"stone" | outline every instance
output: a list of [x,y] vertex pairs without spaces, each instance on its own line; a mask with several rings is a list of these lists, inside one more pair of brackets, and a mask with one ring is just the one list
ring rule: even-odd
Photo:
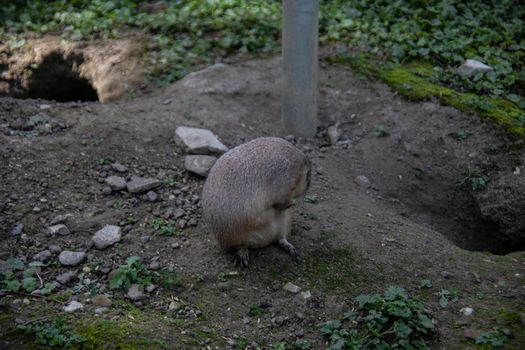
[[451,279],[453,276],[453,274],[447,271],[442,271],[441,274],[444,279]]
[[109,309],[106,307],[96,307],[94,311],[96,315],[100,315],[107,311]]
[[101,193],[104,195],[110,195],[112,192],[112,190],[110,186],[106,186],[102,189]]
[[53,236],[58,234],[59,235],[66,235],[70,234],[70,232],[68,228],[63,224],[59,224],[57,225],[49,226],[48,229],[48,233]]
[[186,155],[184,163],[185,169],[190,172],[202,177],[206,177],[213,166],[217,158],[213,156],[201,155]]
[[157,187],[161,186],[162,182],[156,179],[139,177],[137,176],[132,176],[130,181],[127,184],[127,188],[130,193],[140,193],[148,191]]
[[137,301],[143,299],[145,296],[143,292],[143,287],[137,284],[132,284],[129,289],[126,295],[127,297],[128,298],[133,301]]
[[49,251],[54,254],[59,254],[62,250],[60,246],[56,245],[50,245],[48,248]]
[[151,284],[146,287],[146,291],[149,293],[152,293],[156,288],[156,286],[152,284]]
[[305,292],[301,292],[300,295],[303,300],[306,301],[312,297],[311,292],[309,291],[303,291]]
[[149,266],[149,269],[155,271],[160,269],[160,263],[157,261],[152,261]]
[[153,191],[149,191],[149,193],[148,191],[146,195],[148,200],[148,201],[153,202],[157,201],[158,197],[158,195],[157,193]]
[[52,254],[50,250],[45,250],[38,253],[33,257],[33,261],[39,261],[44,262],[48,260],[52,257]]
[[301,290],[302,289],[298,286],[290,282],[289,282],[285,284],[283,288],[284,290],[293,294],[296,294],[300,292]]
[[475,60],[469,59],[467,59],[456,71],[457,74],[461,76],[467,76],[472,74],[476,72],[482,72],[484,73],[493,71],[493,68],[481,62]]
[[343,132],[342,131],[339,127],[339,123],[336,124],[329,127],[328,126],[327,133],[328,139],[331,145],[335,145],[339,140],[342,135]]
[[185,214],[185,213],[184,209],[180,208],[178,208],[174,211],[173,216],[173,218],[176,219],[183,217]]
[[176,301],[171,301],[168,307],[168,310],[173,311],[179,310],[182,306],[181,303],[180,303]]
[[62,265],[69,266],[76,266],[83,262],[84,261],[86,257],[86,253],[84,252],[80,252],[68,251],[66,250],[61,252],[59,256],[59,260]]
[[365,189],[370,187],[371,185],[370,181],[367,177],[363,175],[358,175],[353,181],[361,187],[365,188]]
[[100,307],[104,307],[106,308],[111,306],[112,305],[112,301],[105,295],[101,294],[102,295],[98,295],[91,300],[93,305]]
[[68,271],[59,275],[55,278],[56,281],[63,285],[67,284],[68,283],[72,280],[75,275],[74,273]]
[[83,304],[77,301],[73,300],[68,305],[63,308],[64,311],[68,313],[72,313],[76,311],[83,310],[84,307]]
[[305,333],[303,329],[298,329],[294,331],[294,333],[296,337],[300,338],[304,337]]
[[116,162],[117,163],[112,163],[111,166],[112,169],[117,172],[124,173],[128,171],[128,168],[125,166],[121,164]]
[[478,338],[481,334],[481,331],[480,331],[476,329],[466,328],[468,329],[464,329],[463,333],[463,337],[467,339],[474,340]]
[[17,223],[10,232],[12,236],[17,236],[21,235],[22,231],[23,231],[24,225],[21,223]]
[[52,221],[51,219],[50,225],[55,225],[62,224],[66,223],[66,221],[70,220],[74,217],[73,214],[67,213],[69,214],[65,214],[57,215]]
[[120,241],[122,237],[121,228],[115,225],[105,225],[101,230],[97,231],[93,237],[92,236],[92,241],[96,248],[101,250],[106,248]]
[[190,154],[204,155],[209,154],[221,154],[226,152],[228,148],[218,140],[216,136],[209,130],[205,129],[188,127],[181,126],[176,129],[175,134],[175,140],[178,145],[186,150]]
[[474,309],[469,307],[463,307],[465,308],[461,308],[460,311],[463,315],[467,316],[471,316],[474,312]]
[[113,190],[116,191],[120,191],[126,189],[127,185],[126,186],[126,181],[123,177],[117,176],[110,176],[104,179],[105,183]]

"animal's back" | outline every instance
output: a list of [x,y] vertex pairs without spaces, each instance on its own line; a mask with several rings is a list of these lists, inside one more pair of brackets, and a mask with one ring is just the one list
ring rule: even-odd
[[204,187],[202,196],[204,216],[210,228],[219,240],[223,249],[236,248],[243,245],[245,234],[268,222],[268,209],[280,204],[285,205],[289,201],[301,175],[301,168],[306,166],[307,160],[303,153],[284,139],[267,137],[255,139],[232,149],[217,160],[210,172]]

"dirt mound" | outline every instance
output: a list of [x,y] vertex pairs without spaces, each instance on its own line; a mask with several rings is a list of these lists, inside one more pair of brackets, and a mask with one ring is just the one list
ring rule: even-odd
[[[293,228],[290,241],[302,254],[294,260],[276,247],[250,252],[250,270],[235,270],[201,220],[200,197],[203,180],[184,171],[184,153],[173,140],[177,126],[205,127],[212,130],[228,148],[259,136],[286,135],[280,124],[281,71],[279,58],[216,65],[152,94],[118,102],[58,102],[0,97],[0,199],[0,260],[16,258],[28,265],[35,257],[48,256],[38,275],[45,284],[70,272],[71,280],[57,286],[49,298],[9,295],[0,322],[5,348],[27,348],[27,335],[16,333],[16,319],[37,319],[57,315],[64,316],[77,332],[101,347],[118,348],[143,339],[153,349],[152,336],[168,348],[225,348],[256,343],[252,348],[270,348],[282,341],[307,340],[315,350],[326,346],[318,324],[337,318],[355,306],[353,299],[360,294],[382,293],[389,285],[401,286],[425,302],[441,334],[432,348],[466,348],[463,329],[493,330],[496,325],[514,330],[515,337],[507,343],[521,349],[525,341],[519,314],[525,311],[523,283],[524,251],[501,256],[461,249],[506,252],[520,248],[520,190],[523,154],[508,148],[513,144],[494,125],[433,102],[415,103],[404,101],[382,84],[362,79],[344,67],[324,65],[321,70],[320,128],[314,140],[294,139],[294,143],[307,154],[313,165],[312,186],[305,201],[299,200],[293,208]],[[112,273],[131,256],[139,256],[142,264],[153,271],[177,273],[177,286],[144,290],[142,301],[125,300],[126,291],[109,289]],[[128,181],[134,175],[163,181],[153,194],[135,194],[125,190],[108,190],[107,178],[118,176]],[[107,224],[122,226],[122,240],[102,251],[93,247],[91,236]],[[85,261],[76,266],[63,266],[56,260],[63,250],[86,252]],[[94,294],[104,294],[114,302],[110,308],[95,316]],[[340,142],[329,144],[326,127],[342,121]],[[71,234],[50,236],[47,229],[59,221],[68,227]],[[62,310],[72,299],[84,305],[84,310],[68,316]],[[282,289],[290,281],[306,293],[292,294]],[[459,312],[465,306],[476,310],[468,317]],[[448,307],[440,306],[440,299],[447,298]],[[503,233],[516,228],[514,236]]]
[[85,42],[65,43],[54,37],[32,40],[20,48],[13,50],[7,45],[0,45],[0,94],[23,98],[39,98],[58,101],[98,101],[105,102],[115,100],[123,96],[129,90],[135,88],[143,82],[143,69],[140,62],[140,56],[144,49],[140,42],[128,40],[118,40],[102,42]]

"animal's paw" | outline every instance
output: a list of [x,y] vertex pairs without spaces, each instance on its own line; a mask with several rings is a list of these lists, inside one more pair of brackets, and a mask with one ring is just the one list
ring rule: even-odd
[[248,267],[249,263],[249,253],[248,249],[239,249],[234,255],[232,261],[233,259],[234,264],[240,266],[241,268],[245,268]]
[[283,238],[279,240],[279,246],[289,254],[292,256],[297,257],[299,254],[296,248],[284,238]]

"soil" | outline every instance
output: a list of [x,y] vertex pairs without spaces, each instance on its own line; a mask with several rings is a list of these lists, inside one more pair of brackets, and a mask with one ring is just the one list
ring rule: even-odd
[[[184,152],[175,145],[174,132],[177,126],[205,127],[213,131],[229,148],[259,136],[286,136],[280,125],[280,59],[269,58],[214,65],[169,86],[138,97],[112,102],[58,102],[35,99],[0,98],[1,210],[0,260],[15,257],[30,262],[33,256],[53,243],[65,249],[89,251],[87,261],[78,267],[46,267],[40,276],[48,282],[67,270],[77,273],[72,283],[54,292],[63,298],[40,298],[15,294],[5,296],[2,343],[5,348],[17,348],[28,341],[13,331],[14,318],[30,319],[58,313],[72,296],[85,305],[81,318],[88,323],[105,318],[126,325],[130,339],[142,337],[159,341],[142,347],[191,348],[224,348],[250,344],[268,348],[281,341],[308,340],[314,350],[326,346],[318,325],[354,307],[353,298],[361,294],[382,293],[389,285],[401,286],[424,301],[437,323],[438,333],[432,348],[446,349],[475,348],[463,335],[464,329],[491,330],[498,325],[514,330],[508,348],[524,348],[525,336],[519,315],[525,312],[525,260],[523,230],[508,231],[521,209],[519,196],[523,182],[521,141],[510,140],[498,127],[435,102],[415,103],[398,98],[387,86],[361,78],[346,67],[322,64],[318,136],[313,140],[294,138],[294,143],[309,155],[314,170],[308,196],[317,200],[297,201],[291,241],[302,254],[295,260],[275,246],[251,252],[249,269],[237,269],[221,251],[201,220],[199,198],[204,180],[184,172]],[[139,302],[126,302],[123,293],[108,290],[108,273],[136,254],[147,265],[156,258],[162,269],[178,272],[178,287],[158,289]],[[156,202],[124,191],[103,195],[104,177],[118,174],[110,168],[113,161],[128,167],[126,176],[137,175],[164,180]],[[197,225],[184,227],[182,236],[163,237],[149,224],[154,217],[172,217],[174,208],[184,208],[183,221],[197,220]],[[103,251],[91,247],[90,238],[102,225],[117,224],[128,226],[121,242]],[[45,230],[57,215],[72,214],[66,223],[72,235],[49,237]],[[109,294],[115,304],[102,316],[94,316],[93,290]],[[477,169],[490,178],[487,189],[473,190],[465,174],[468,169]],[[339,121],[344,134],[336,145],[329,145],[325,129]],[[441,289],[458,291],[459,299],[443,309],[438,302]],[[313,295],[307,301],[282,289],[290,281]],[[363,175],[369,179],[371,187],[359,185],[354,178]],[[11,230],[18,223],[24,224],[22,235],[12,236]],[[433,288],[420,290],[421,279],[432,279]],[[461,141],[449,135],[460,131],[472,135]],[[262,315],[253,316],[248,313],[252,306],[261,306]],[[472,306],[474,315],[466,317],[458,310]],[[108,336],[97,332],[94,337],[104,340]],[[170,310],[174,302],[183,307]]]

